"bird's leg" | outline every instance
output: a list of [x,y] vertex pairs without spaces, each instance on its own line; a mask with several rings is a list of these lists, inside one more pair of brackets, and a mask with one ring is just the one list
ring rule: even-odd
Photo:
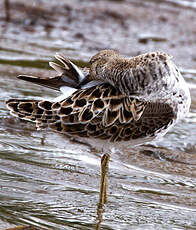
[[97,221],[96,225],[95,230],[100,230],[101,224],[102,222],[103,206],[107,201],[107,180],[108,166],[110,158],[110,155],[108,154],[103,154],[103,156],[101,158],[101,179],[100,188],[99,201],[97,209]]
[[100,189],[99,204],[99,208],[102,208],[103,206],[107,201],[107,180],[108,166],[110,158],[110,155],[108,154],[103,154],[103,156],[101,158],[101,180]]
[[5,10],[6,15],[5,19],[7,22],[10,21],[10,5],[9,0],[4,0]]
[[46,133],[46,131],[43,131],[42,136],[40,139],[41,139],[41,145],[45,145]]

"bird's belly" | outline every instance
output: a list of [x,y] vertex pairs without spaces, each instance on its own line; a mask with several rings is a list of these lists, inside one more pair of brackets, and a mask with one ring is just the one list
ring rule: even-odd
[[124,150],[135,146],[145,144],[143,143],[149,142],[155,139],[156,137],[157,136],[154,136],[150,137],[146,137],[135,139],[131,139],[128,141],[119,141],[111,142],[108,140],[104,140],[96,138],[86,138],[80,137],[79,140],[80,141],[84,143],[88,143],[90,145],[94,148],[101,153],[109,153],[109,154],[115,151],[119,151],[123,152]]

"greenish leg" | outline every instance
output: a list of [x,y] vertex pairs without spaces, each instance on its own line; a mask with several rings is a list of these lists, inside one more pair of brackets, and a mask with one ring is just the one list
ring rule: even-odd
[[110,155],[108,154],[104,154],[101,158],[101,180],[100,189],[99,204],[99,208],[103,208],[102,207],[106,202],[107,204],[107,176],[108,170],[109,166],[108,168],[110,157]]

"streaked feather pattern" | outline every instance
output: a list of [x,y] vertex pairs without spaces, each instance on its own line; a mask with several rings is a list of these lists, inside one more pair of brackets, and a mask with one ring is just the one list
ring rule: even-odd
[[[49,128],[61,133],[65,133],[71,136],[85,137],[106,140],[109,142],[116,142],[138,140],[148,137],[155,137],[159,135],[165,134],[169,127],[188,113],[190,105],[190,94],[187,86],[177,68],[170,59],[168,55],[160,52],[156,52],[145,54],[132,58],[122,58],[116,51],[104,50],[92,57],[90,61],[90,69],[80,69],[64,56],[59,54],[55,56],[64,66],[52,62],[50,65],[58,72],[59,76],[47,79],[36,77],[20,75],[19,78],[25,80],[51,88],[62,91],[64,95],[53,101],[41,100],[25,100],[11,99],[6,102],[11,114],[22,119],[35,122],[38,129]],[[66,91],[72,93],[67,96]]]

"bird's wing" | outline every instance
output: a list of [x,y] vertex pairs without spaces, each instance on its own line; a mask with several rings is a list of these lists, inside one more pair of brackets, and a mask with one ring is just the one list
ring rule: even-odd
[[45,78],[32,76],[24,75],[19,75],[18,78],[26,81],[34,83],[40,85],[56,90],[61,90],[61,87],[65,86],[78,89],[81,87],[80,84],[81,82],[85,81],[86,78],[88,78],[89,72],[88,68],[84,68],[82,69],[78,67],[74,64],[71,61],[61,54],[56,54],[55,57],[58,61],[62,63],[64,65],[60,65],[58,64],[53,62],[49,62],[50,66],[57,71],[58,75],[52,78]]
[[7,101],[7,105],[13,115],[23,119],[32,121],[36,123],[37,128],[50,128],[59,132],[74,136],[99,138],[100,139],[107,139],[112,142],[117,141],[125,141],[153,135],[160,130],[166,128],[172,121],[174,117],[173,111],[169,105],[158,103],[150,103],[133,98],[126,97],[120,93],[121,92],[108,84],[102,84],[86,89],[80,89],[64,100],[60,102],[56,102],[33,100],[20,100],[12,99]]

